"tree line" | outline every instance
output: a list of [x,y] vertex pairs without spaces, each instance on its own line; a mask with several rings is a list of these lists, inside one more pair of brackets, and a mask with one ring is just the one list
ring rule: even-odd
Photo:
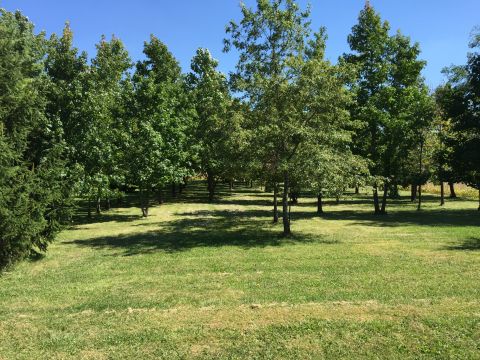
[[255,9],[241,4],[241,21],[227,23],[223,51],[234,51],[239,56],[235,70],[227,76],[218,70],[218,63],[207,49],[198,49],[191,62],[191,71],[183,74],[178,62],[165,44],[153,35],[144,44],[144,59],[134,63],[120,39],[102,37],[96,47],[96,56],[91,58],[73,46],[73,32],[67,22],[61,35],[36,34],[33,24],[20,12],[0,11],[0,268],[32,254],[44,251],[64,224],[68,222],[80,198],[86,202],[89,214],[109,209],[113,200],[130,191],[138,193],[142,215],[146,217],[153,202],[162,203],[166,191],[181,191],[191,177],[200,176],[206,178],[209,200],[214,201],[216,186],[221,181],[255,181],[273,192],[273,221],[278,222],[281,214],[284,235],[290,235],[290,206],[296,202],[300,193],[308,191],[317,195],[317,213],[323,213],[323,197],[338,198],[349,188],[371,187],[374,214],[386,214],[388,198],[398,197],[399,187],[412,186],[412,202],[417,198],[420,210],[423,184],[432,180],[441,184],[444,205],[444,183],[463,182],[480,189],[480,32],[473,36],[467,64],[446,69],[447,81],[431,93],[420,75],[426,63],[420,59],[420,46],[399,31],[392,35],[389,24],[367,2],[348,38],[350,51],[333,64],[325,58],[327,32],[323,27],[315,31],[310,27],[310,9],[301,9],[294,0],[258,0]]

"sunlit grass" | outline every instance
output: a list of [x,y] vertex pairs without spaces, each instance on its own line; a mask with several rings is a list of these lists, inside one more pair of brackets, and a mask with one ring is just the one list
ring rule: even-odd
[[314,198],[300,198],[300,204],[292,209],[293,238],[280,237],[281,225],[271,224],[270,195],[257,190],[240,187],[231,192],[223,188],[216,203],[208,204],[202,187],[197,184],[189,187],[180,199],[152,208],[149,219],[142,219],[137,207],[118,208],[93,219],[92,223],[80,223],[63,232],[44,259],[34,262],[24,262],[0,278],[0,359],[67,358],[115,359],[124,358],[272,358],[353,358],[440,358],[480,358],[480,216],[475,200],[448,200],[445,207],[438,206],[438,198],[427,194],[424,209],[420,212],[406,199],[390,202],[387,216],[373,217],[370,199],[366,195],[346,196],[339,205],[327,201],[324,217],[316,216]]

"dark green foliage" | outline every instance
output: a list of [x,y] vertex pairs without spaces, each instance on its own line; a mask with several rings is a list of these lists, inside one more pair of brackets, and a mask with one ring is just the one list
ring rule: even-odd
[[33,35],[33,25],[20,12],[12,13],[1,10],[0,19],[0,174],[0,269],[18,260],[38,251],[45,251],[48,245],[60,228],[60,223],[69,216],[71,180],[70,174],[64,168],[67,158],[61,123],[57,118],[46,116],[47,94],[51,85],[43,70],[46,44],[43,34]]
[[[425,62],[417,59],[420,53],[419,44],[411,44],[410,39],[399,32],[393,36],[389,36],[390,24],[381,20],[380,16],[368,3],[360,13],[358,23],[354,26],[348,40],[352,53],[343,56],[341,60],[352,66],[356,71],[356,79],[350,84],[356,99],[350,110],[353,118],[362,122],[364,126],[355,131],[354,142],[354,153],[369,160],[370,170],[373,178],[375,213],[385,213],[388,188],[409,181],[419,185],[425,182],[420,157],[410,160],[410,151],[415,149],[415,154],[422,153],[427,129],[433,118],[433,103],[421,76]],[[384,192],[381,207],[378,196],[378,187],[383,187]],[[415,164],[413,172],[411,163]]]

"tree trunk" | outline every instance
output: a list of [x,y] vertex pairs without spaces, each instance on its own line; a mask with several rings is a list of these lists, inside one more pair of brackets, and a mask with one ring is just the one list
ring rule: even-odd
[[444,183],[442,180],[440,185],[441,193],[440,206],[444,206],[445,202],[444,197],[445,199],[444,187]]
[[148,190],[144,192],[145,191],[140,190],[140,197],[142,216],[144,217],[148,217],[149,207],[149,192]]
[[88,205],[86,206],[88,206],[87,210],[88,218],[91,218],[92,217],[91,204],[91,200],[89,197],[88,201]]
[[340,204],[340,197],[337,195],[336,197],[335,204],[338,205]]
[[207,172],[207,184],[209,195],[209,202],[211,202],[214,200],[215,186],[215,182],[213,174],[211,172]]
[[233,182],[231,179],[229,182],[229,190],[232,191],[233,189]]
[[480,211],[480,187],[479,189],[479,194],[478,198],[479,200],[479,204],[478,211]]
[[161,188],[160,187],[157,193],[157,196],[158,204],[163,204],[163,192]]
[[317,214],[324,214],[323,209],[322,192],[320,192],[317,197]]
[[391,185],[389,191],[389,195],[391,199],[398,199],[399,197],[399,195],[398,184],[395,183]]
[[290,224],[290,219],[288,199],[289,181],[289,176],[288,171],[284,171],[284,185],[282,201],[283,212],[282,216],[283,220],[283,235],[288,237],[291,233]]
[[274,197],[273,204],[274,206],[273,213],[274,211],[273,220],[274,223],[278,223],[279,218],[278,213],[278,185],[276,182],[274,185]]
[[250,188],[253,188],[253,180],[250,180]]
[[412,184],[411,187],[411,202],[414,202],[416,200],[417,194],[417,186]]
[[385,182],[384,185],[383,193],[382,202],[380,213],[382,214],[386,214],[387,197],[388,195],[388,182]]
[[359,187],[357,186],[355,186],[355,195],[358,195],[359,193]]
[[106,209],[108,212],[111,208],[110,200],[108,197],[106,200]]
[[454,185],[454,183],[452,182],[447,183],[449,184],[450,192],[450,198],[457,198],[457,196],[455,192]]
[[417,210],[421,210],[422,200],[422,186],[420,183],[418,186],[418,203]]
[[101,213],[101,198],[99,197],[97,197],[96,202],[96,213],[99,214]]
[[171,192],[172,198],[175,198],[177,195],[176,190],[176,186],[175,182],[172,182],[171,188]]
[[376,183],[373,188],[373,194],[374,208],[374,212],[376,215],[380,214],[379,200],[378,197],[378,189]]

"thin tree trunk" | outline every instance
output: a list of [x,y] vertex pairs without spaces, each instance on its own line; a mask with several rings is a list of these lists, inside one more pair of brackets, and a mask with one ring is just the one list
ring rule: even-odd
[[229,190],[232,191],[233,189],[233,182],[231,179],[229,182]]
[[357,186],[355,186],[355,194],[358,195],[359,193],[359,187]]
[[157,193],[157,196],[158,204],[161,204],[159,205],[163,204],[163,192],[161,188],[160,187]]
[[421,210],[422,200],[422,186],[420,183],[418,186],[418,203],[417,210]]
[[386,214],[387,197],[388,195],[388,182],[385,182],[384,185],[383,193],[382,202],[380,213],[382,214]]
[[337,195],[336,197],[335,204],[338,205],[340,204],[340,197]]
[[143,217],[148,217],[149,207],[149,192],[147,189],[146,191],[140,190],[140,198],[142,214]]
[[478,196],[479,202],[478,212],[479,210],[480,212],[480,187],[479,190]]
[[450,194],[450,198],[457,198],[457,196],[455,192],[454,185],[454,183],[452,182],[447,183],[449,184]]
[[171,192],[172,198],[175,198],[177,195],[176,190],[176,186],[175,182],[172,182],[171,188]]
[[283,236],[287,236],[291,234],[290,223],[290,219],[288,199],[289,181],[289,176],[288,171],[284,171],[284,185],[282,201],[283,213],[282,215],[283,219]]
[[273,221],[274,223],[278,223],[279,218],[278,213],[278,185],[275,181],[274,186],[274,197],[273,204],[274,208],[273,210],[274,214],[273,217]]
[[379,200],[378,197],[378,189],[376,183],[373,188],[373,193],[374,209],[374,213],[378,215],[379,214],[380,214]]
[[440,188],[441,189],[441,193],[440,206],[444,206],[445,202],[445,196],[444,187],[444,183],[445,182],[441,181]]
[[96,202],[96,213],[99,214],[101,213],[101,198],[99,197],[97,197]]
[[322,192],[320,192],[317,197],[317,214],[324,214],[323,209]]
[[253,180],[250,180],[250,188],[253,188]]
[[[420,146],[419,163],[419,174],[421,179],[423,178],[423,152],[424,144],[422,139]],[[421,210],[422,200],[422,183],[423,181],[424,180],[420,180],[419,184],[418,193],[418,197],[419,197],[417,210]]]
[[214,200],[215,186],[215,182],[213,174],[211,172],[207,172],[207,184],[209,195],[209,202],[211,202]]
[[412,184],[411,187],[411,202],[414,202],[416,200],[417,194],[417,186]]
[[91,218],[92,217],[91,204],[91,200],[92,199],[88,198],[88,203],[87,207],[88,206],[87,210],[88,218]]
[[107,198],[106,201],[106,210],[109,211],[111,209],[110,198]]

